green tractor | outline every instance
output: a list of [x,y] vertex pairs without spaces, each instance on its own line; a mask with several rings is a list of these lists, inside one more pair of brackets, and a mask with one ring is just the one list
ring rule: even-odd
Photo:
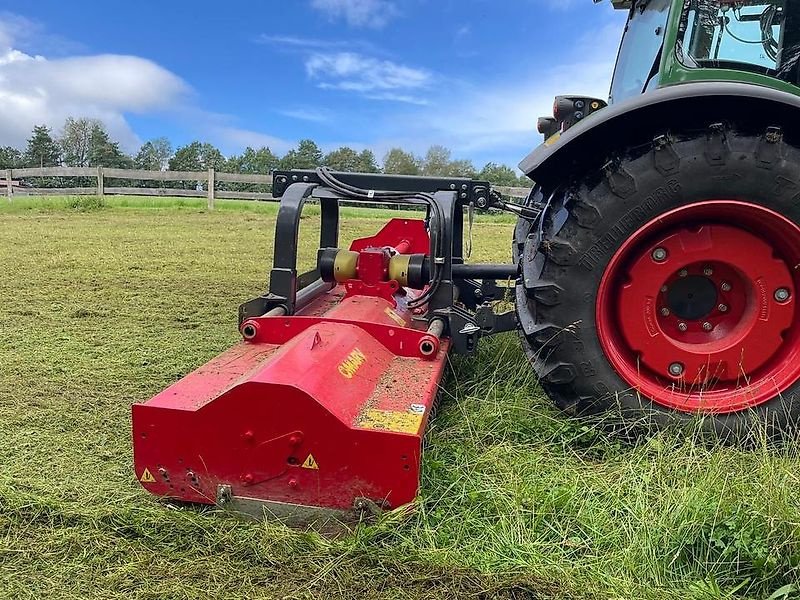
[[558,97],[553,117],[539,120],[546,141],[519,165],[536,184],[527,206],[543,210],[539,221],[521,219],[515,233],[514,251],[523,273],[516,290],[518,315],[526,349],[548,394],[562,410],[575,414],[602,414],[616,408],[625,422],[661,425],[703,417],[702,427],[727,439],[745,440],[757,430],[774,440],[792,432],[800,421],[800,324],[797,297],[800,292],[800,0],[631,0],[612,3],[629,14],[611,87],[610,102],[582,97]]

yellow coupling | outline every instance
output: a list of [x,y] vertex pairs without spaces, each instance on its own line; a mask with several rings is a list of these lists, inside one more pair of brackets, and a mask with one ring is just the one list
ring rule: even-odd
[[397,281],[401,287],[409,287],[409,273],[410,263],[412,256],[410,255],[394,255],[389,262],[389,280]]
[[333,273],[335,281],[339,283],[343,283],[349,280],[357,278],[357,267],[360,253],[352,251],[340,251],[336,253],[333,268]]

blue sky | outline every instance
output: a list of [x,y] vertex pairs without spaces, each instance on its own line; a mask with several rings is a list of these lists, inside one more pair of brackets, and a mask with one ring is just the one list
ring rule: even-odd
[[553,95],[568,92],[605,97],[624,16],[607,2],[596,6],[589,0],[319,0],[107,2],[41,0],[9,2],[0,0],[0,144],[21,145],[33,124],[45,122],[57,131],[66,116],[101,118],[129,152],[144,140],[165,135],[177,146],[195,139],[213,142],[229,155],[250,146],[268,145],[281,154],[303,138],[313,138],[327,151],[341,145],[374,149],[379,158],[394,145],[422,154],[432,143],[451,147],[454,157],[472,159],[479,167],[490,160],[514,165],[541,140],[535,130],[536,117],[550,113]]

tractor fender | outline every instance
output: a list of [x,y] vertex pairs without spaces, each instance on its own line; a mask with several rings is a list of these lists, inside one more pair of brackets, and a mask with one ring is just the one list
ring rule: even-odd
[[800,96],[762,86],[737,82],[696,82],[668,86],[610,106],[598,112],[537,148],[520,163],[519,169],[537,183],[545,185],[585,171],[586,167],[608,159],[609,152],[650,141],[654,135],[670,130],[683,130],[707,127],[710,123],[722,122],[735,123],[737,127],[780,125],[788,139],[800,137]]

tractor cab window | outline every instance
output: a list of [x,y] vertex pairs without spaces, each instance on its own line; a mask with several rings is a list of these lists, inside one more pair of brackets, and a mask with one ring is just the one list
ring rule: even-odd
[[671,0],[637,0],[632,8],[620,47],[611,90],[611,102],[617,102],[643,93],[652,85],[657,84],[660,58]]
[[687,0],[681,22],[677,52],[678,58],[689,68],[717,68],[743,70],[777,77],[796,84],[798,80],[798,60],[800,56],[800,0]]

